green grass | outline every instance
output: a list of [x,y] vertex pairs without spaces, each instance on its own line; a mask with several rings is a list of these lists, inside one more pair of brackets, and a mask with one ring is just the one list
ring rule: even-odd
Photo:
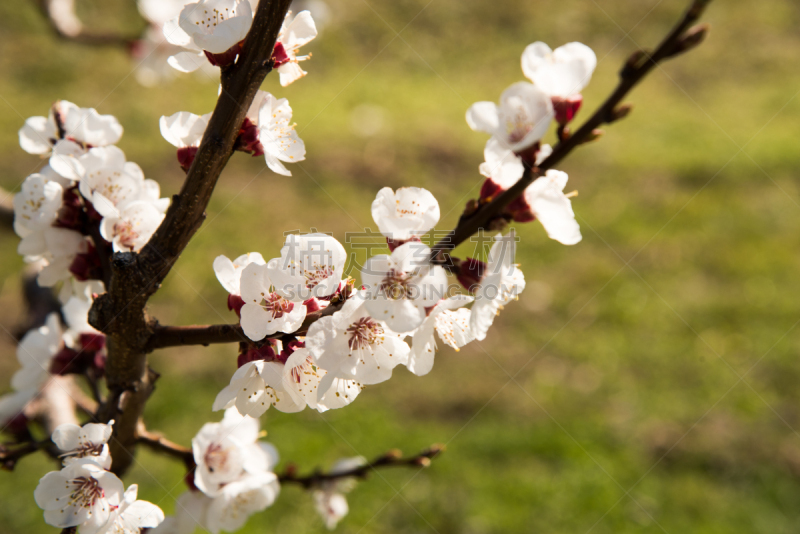
[[[800,218],[799,184],[800,88],[800,8],[791,0],[713,2],[706,18],[714,27],[704,46],[654,72],[630,97],[635,112],[562,165],[580,195],[573,202],[585,240],[570,248],[547,239],[538,223],[519,226],[519,259],[529,284],[525,293],[500,316],[487,339],[456,353],[443,349],[431,374],[420,379],[399,368],[390,382],[367,389],[351,407],[330,413],[267,414],[262,422],[286,463],[295,462],[305,471],[356,454],[371,456],[397,446],[410,454],[436,441],[448,444],[447,452],[426,472],[386,471],[359,486],[350,496],[351,513],[337,530],[352,533],[637,532],[794,533],[800,520],[800,395],[798,254]],[[682,0],[627,2],[616,0],[461,2],[450,0],[401,2],[329,0],[335,18],[310,47],[309,77],[283,90],[271,76],[264,89],[289,98],[309,156],[287,179],[265,171],[263,159],[237,155],[222,176],[205,224],[152,302],[151,311],[165,323],[184,324],[232,321],[210,265],[216,255],[258,250],[268,257],[277,255],[284,230],[314,227],[338,236],[372,225],[368,206],[380,186],[414,185],[429,188],[442,204],[441,230],[453,227],[466,200],[477,193],[484,137],[467,129],[463,113],[474,100],[494,100],[507,85],[522,78],[518,54],[534,39],[556,45],[577,39],[594,47],[600,60],[579,121],[613,88],[618,67],[636,46],[653,46],[685,7]],[[171,195],[178,190],[183,176],[156,125],[159,116],[181,110],[203,113],[213,108],[217,84],[190,75],[153,89],[140,88],[129,74],[134,66],[122,51],[90,49],[54,40],[30,1],[0,5],[0,185],[13,191],[38,162],[18,148],[15,133],[27,116],[45,114],[51,102],[61,97],[117,115],[127,131],[119,146]],[[145,415],[149,426],[184,444],[211,418],[210,403],[236,367],[234,347],[170,349],[153,354],[152,366],[163,374]],[[0,473],[0,532],[50,533],[31,497],[38,480],[53,465],[31,456],[12,473]],[[287,486],[274,507],[252,518],[244,532],[324,532],[307,495]],[[183,491],[180,466],[142,450],[139,465],[124,480],[140,484],[140,495],[172,512],[172,497]],[[0,324],[10,330],[21,316],[15,235],[5,235],[0,256]],[[79,1],[86,19],[111,28],[139,28],[131,2]],[[385,128],[367,139],[353,130],[353,109],[365,103],[381,107]],[[15,368],[12,339],[5,337],[0,368],[8,377]]]

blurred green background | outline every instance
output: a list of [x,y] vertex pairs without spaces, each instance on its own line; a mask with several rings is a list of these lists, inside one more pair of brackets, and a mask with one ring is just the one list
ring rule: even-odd
[[[289,415],[270,410],[262,421],[284,464],[296,462],[302,472],[353,455],[373,456],[395,446],[411,454],[434,442],[447,443],[447,451],[428,471],[382,471],[350,493],[351,512],[337,528],[342,533],[619,533],[623,532],[788,533],[800,529],[800,369],[799,188],[800,148],[800,6],[795,0],[727,0],[712,3],[705,18],[714,27],[704,46],[654,72],[630,97],[635,112],[561,165],[580,195],[572,201],[585,239],[571,248],[548,239],[538,223],[519,225],[518,258],[529,284],[519,301],[508,306],[485,341],[456,352],[442,349],[431,374],[420,379],[399,367],[391,381],[365,390],[352,406],[332,412]],[[467,199],[477,196],[484,135],[469,131],[463,116],[472,101],[495,100],[508,84],[522,79],[518,58],[526,44],[540,39],[554,46],[578,39],[596,50],[599,61],[579,122],[613,89],[619,66],[633,49],[655,45],[684,9],[686,0],[558,0],[471,2],[452,0],[326,0],[330,20],[309,48],[308,77],[285,89],[270,75],[263,88],[289,100],[309,154],[288,179],[267,171],[263,159],[237,154],[223,174],[203,226],[152,303],[151,312],[166,324],[233,322],[210,264],[215,256],[258,250],[267,258],[277,255],[285,230],[316,228],[338,236],[372,226],[369,205],[380,187],[414,185],[430,189],[442,205],[441,231],[453,227]],[[56,40],[32,1],[0,2],[0,185],[14,192],[39,161],[18,148],[16,132],[28,116],[44,114],[59,97],[118,117],[126,130],[119,146],[171,195],[183,180],[172,148],[159,135],[158,118],[182,110],[203,114],[213,108],[218,86],[206,76],[182,75],[163,85],[145,89],[134,80],[135,64],[123,50],[90,48]],[[162,374],[146,413],[147,425],[186,445],[202,424],[222,415],[209,412],[213,398],[235,370],[235,347],[165,349],[152,355],[151,365]],[[53,533],[31,496],[39,478],[54,466],[42,457],[28,457],[11,473],[0,473],[0,532]],[[274,507],[252,518],[243,532],[325,532],[308,495],[287,486]],[[142,450],[139,464],[124,480],[140,485],[140,495],[172,513],[174,497],[184,490],[180,465]],[[22,315],[16,235],[3,233],[0,257],[0,324],[10,330]],[[93,30],[142,29],[133,0],[78,0],[81,15]],[[2,337],[2,389],[16,367],[13,338]]]

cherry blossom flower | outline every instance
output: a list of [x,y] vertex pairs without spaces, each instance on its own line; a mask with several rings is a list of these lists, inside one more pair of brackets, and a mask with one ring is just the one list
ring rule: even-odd
[[[280,411],[291,413],[301,411],[307,406],[322,412],[347,405],[352,402],[361,390],[361,386],[357,382],[338,379],[328,380],[324,389],[320,388],[320,382],[327,372],[316,365],[309,351],[300,342],[294,342],[291,349],[281,351],[277,361],[253,360],[244,362],[234,374],[229,385],[218,394],[213,406],[214,411],[235,407],[243,416],[260,417],[271,405]],[[269,357],[275,358],[275,351],[269,351]]]
[[274,65],[280,76],[280,84],[285,87],[308,74],[300,68],[298,62],[309,59],[311,55],[305,56],[297,56],[300,47],[314,39],[317,35],[317,29],[310,12],[306,10],[300,12],[292,19],[290,10],[287,14],[280,31],[273,54]]
[[305,146],[295,130],[295,126],[290,124],[292,116],[292,110],[286,98],[277,99],[269,93],[265,93],[258,114],[258,137],[263,149],[266,162],[269,168],[275,173],[291,177],[291,173],[281,162],[294,163],[305,160]]
[[202,50],[215,54],[222,54],[242,41],[246,36],[251,26],[253,17],[251,5],[245,0],[202,0],[196,3],[185,5],[178,18],[178,23],[184,34],[172,33],[166,36],[169,41],[178,46],[186,46],[190,43]]
[[[563,191],[567,183],[568,175],[562,171],[554,170],[548,170],[545,175],[533,181],[526,189],[523,196],[525,207],[528,216],[527,220],[539,219],[550,238],[566,245],[572,245],[580,242],[582,238],[579,227],[572,209],[570,198]],[[526,218],[517,215],[514,219],[520,222],[525,222]]]
[[74,424],[62,424],[55,429],[51,437],[52,440],[60,450],[65,451],[62,455],[64,466],[68,466],[75,462],[85,458],[89,459],[107,471],[111,466],[111,459],[107,442],[111,436],[114,422],[110,421],[108,425],[91,423],[87,424],[82,427]]
[[515,232],[511,231],[506,237],[499,234],[495,237],[495,242],[490,251],[485,272],[480,285],[475,292],[475,301],[471,309],[470,322],[470,330],[475,339],[480,340],[485,339],[487,333],[495,318],[507,303],[517,298],[526,285],[523,274],[513,262],[515,254],[516,242]]
[[108,210],[108,215],[104,217],[100,226],[100,232],[103,238],[112,243],[114,252],[138,252],[146,244],[162,222],[165,215],[152,203],[145,201],[135,201],[125,205],[122,209]]
[[101,215],[112,214],[115,208],[138,199],[144,191],[145,178],[142,169],[135,163],[126,161],[124,152],[115,146],[91,149],[77,161],[80,172],[79,190],[83,197],[90,201]]
[[214,498],[207,511],[206,522],[206,527],[212,534],[216,534],[222,530],[233,532],[241,528],[249,518],[253,514],[264,510],[273,504],[279,493],[279,486],[277,478],[273,473],[266,473],[262,472],[244,477],[223,487],[219,495]]
[[425,189],[414,187],[399,188],[395,193],[390,187],[385,187],[379,191],[371,206],[372,216],[381,233],[389,239],[402,242],[424,235],[438,223],[440,216],[440,209],[437,201],[431,193]]
[[242,272],[240,280],[241,296],[245,303],[241,309],[241,323],[244,333],[254,341],[258,341],[269,335],[279,331],[289,333],[296,331],[302,324],[306,315],[306,308],[304,304],[291,302],[272,290],[272,283],[267,266],[251,263]]
[[138,486],[133,483],[124,493],[123,498],[118,507],[112,510],[106,524],[93,534],[140,534],[143,529],[151,529],[157,527],[164,519],[164,513],[158,506],[146,501],[138,500]]
[[[58,211],[62,204],[63,188],[59,183],[50,180],[42,174],[32,174],[26,178],[22,185],[21,191],[14,196],[13,204],[14,208],[14,231],[25,241],[26,239],[37,241],[44,239],[43,233],[53,224],[58,216]],[[21,249],[31,249],[30,245],[20,245]]]
[[223,487],[247,475],[265,473],[269,472],[278,461],[276,449],[270,444],[258,441],[259,433],[259,424],[257,419],[239,414],[236,409],[227,409],[221,422],[205,424],[192,441],[192,450],[197,467],[194,474],[194,485],[207,495],[213,497],[219,494]]
[[469,126],[476,131],[482,131],[491,135],[504,146],[516,153],[520,153],[537,143],[548,130],[554,115],[553,106],[548,95],[532,84],[525,82],[514,83],[502,93],[499,105],[492,102],[478,102],[472,105],[467,112],[466,119]]
[[382,321],[374,319],[366,309],[367,296],[365,291],[359,291],[348,299],[342,309],[330,316],[322,317],[310,326],[305,342],[316,364],[327,371],[319,387],[320,391],[326,391],[335,378],[342,378],[355,381],[359,384],[376,384],[387,380],[391,377],[392,369],[398,365],[407,363],[410,349],[403,340],[401,335],[394,332]]
[[105,525],[110,518],[112,508],[118,506],[123,495],[123,484],[115,475],[87,459],[83,459],[70,464],[60,471],[47,473],[40,481],[34,493],[34,497],[38,506],[43,509],[45,522],[56,527],[63,528],[79,526],[82,534],[93,534]]
[[582,104],[581,91],[589,82],[597,63],[596,55],[589,47],[577,42],[568,43],[553,51],[544,42],[536,42],[526,47],[521,59],[523,74],[552,99],[557,121],[561,124],[570,122]]
[[25,124],[19,131],[19,139],[21,147],[28,153],[45,156],[51,153],[55,145],[65,141],[86,148],[112,145],[118,142],[122,134],[123,130],[116,118],[110,115],[101,115],[93,108],[81,108],[70,102],[63,100],[55,103],[52,107],[48,117],[37,116],[27,119]]
[[367,298],[365,306],[372,317],[385,322],[389,328],[397,332],[403,333],[412,331],[422,323],[426,316],[425,308],[433,306],[443,298],[447,287],[447,277],[443,267],[429,264],[430,247],[418,242],[408,242],[396,248],[391,255],[377,255],[368,259],[362,270],[362,282],[366,288]]
[[[316,510],[323,519],[327,528],[333,530],[341,519],[346,516],[349,511],[348,504],[344,494],[352,490],[356,483],[354,477],[346,477],[324,482],[312,492]],[[330,473],[335,475],[353,470],[366,464],[366,460],[363,456],[338,460],[331,468]]]
[[286,366],[279,362],[269,362],[258,360],[245,363],[232,376],[230,384],[223,389],[217,396],[212,409],[216,411],[233,407],[241,414],[256,418],[262,415],[272,405],[281,412],[293,413],[303,410],[307,404],[303,395],[298,392],[290,374],[286,372]]
[[200,116],[187,112],[178,112],[168,117],[163,115],[159,121],[160,131],[165,140],[177,148],[199,147],[201,141],[212,113],[210,113]]
[[239,314],[244,302],[241,297],[240,282],[241,274],[245,267],[252,263],[263,265],[267,265],[261,254],[256,252],[252,252],[240,256],[232,261],[224,255],[217,256],[212,264],[218,281],[229,294],[228,301],[228,308]]
[[473,301],[472,297],[465,295],[455,295],[439,302],[430,312],[418,329],[413,333],[411,350],[407,367],[411,372],[419,376],[429,373],[433,366],[436,347],[434,332],[438,333],[440,339],[457,351],[473,339],[469,326],[470,311],[462,308]]
[[11,385],[18,392],[27,391],[32,399],[50,376],[49,368],[52,360],[63,347],[62,330],[58,314],[52,313],[47,317],[45,325],[30,331],[23,337],[17,348],[17,358],[22,367],[12,376]]
[[290,235],[286,237],[285,243],[281,250],[281,256],[270,261],[267,267],[270,278],[275,286],[276,293],[293,302],[303,302],[312,298],[328,297],[337,291],[343,276],[347,255],[343,246],[334,238],[325,234],[314,233],[302,235]]
[[[490,201],[498,194],[510,188],[521,178],[524,172],[524,166],[520,157],[493,138],[487,141],[484,151],[485,162],[479,166],[479,172],[489,179],[483,184],[480,195],[481,200]],[[540,146],[536,154],[534,165],[540,165],[552,152],[552,148],[548,143]]]

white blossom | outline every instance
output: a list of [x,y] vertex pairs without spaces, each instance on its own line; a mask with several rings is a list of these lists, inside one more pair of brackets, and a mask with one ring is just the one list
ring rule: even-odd
[[111,466],[111,459],[107,442],[111,438],[113,421],[108,424],[89,423],[81,427],[74,424],[62,424],[55,429],[51,437],[52,440],[60,450],[65,452],[61,455],[65,467],[84,458],[88,458],[107,471]]
[[286,366],[279,362],[267,362],[259,360],[245,363],[232,376],[230,384],[223,389],[217,396],[212,409],[216,411],[233,407],[241,414],[256,418],[262,415],[271,405],[283,412],[291,413],[303,410],[307,404],[303,395],[299,393],[292,383],[292,377],[286,371]]
[[475,300],[471,309],[470,322],[470,330],[475,339],[480,340],[485,339],[487,333],[495,318],[507,303],[517,298],[526,285],[523,274],[513,262],[515,257],[516,239],[515,233],[511,231],[507,236],[497,235],[490,251],[484,275],[475,293]]
[[192,441],[193,456],[197,467],[194,474],[194,484],[208,496],[214,497],[220,494],[226,486],[249,475],[267,474],[277,481],[277,477],[271,471],[278,461],[277,450],[270,444],[258,441],[259,433],[259,424],[257,419],[239,414],[236,409],[227,409],[222,422],[205,424]]
[[[491,180],[498,190],[506,190],[513,186],[522,176],[524,172],[524,167],[521,159],[511,150],[507,148],[495,138],[490,138],[487,142],[484,151],[485,162],[479,166],[479,172]],[[552,147],[548,144],[542,144],[536,155],[535,165],[541,164],[552,152]]]
[[580,242],[582,238],[579,226],[575,218],[570,199],[563,191],[567,184],[568,176],[565,172],[554,170],[548,170],[545,175],[533,181],[526,189],[524,193],[524,198],[531,211],[542,224],[550,238],[566,245],[572,245]]
[[114,474],[97,465],[90,460],[84,459],[70,464],[60,471],[47,473],[40,481],[34,493],[34,497],[38,506],[43,509],[45,522],[56,527],[63,528],[79,526],[82,534],[95,534],[104,526],[109,519],[113,507],[118,506],[123,495],[123,484]]
[[290,301],[273,291],[268,266],[251,263],[242,272],[240,280],[241,296],[245,303],[241,310],[241,323],[244,333],[254,341],[258,341],[269,335],[279,331],[289,333],[296,331],[302,324],[306,315],[306,306],[300,303],[295,303]]
[[29,391],[32,399],[39,389],[50,377],[49,371],[52,360],[63,347],[62,330],[58,314],[52,313],[47,317],[45,325],[30,331],[23,337],[17,348],[17,358],[22,367],[12,377],[11,384],[15,391]]
[[295,130],[295,125],[290,124],[292,117],[292,110],[286,98],[278,99],[268,93],[263,93],[260,107],[259,107],[257,128],[259,140],[262,145],[267,165],[275,173],[291,177],[291,173],[281,162],[294,163],[305,160],[305,146]]
[[440,339],[457,351],[467,343],[473,339],[469,326],[470,311],[462,307],[473,301],[473,298],[465,295],[456,295],[438,303],[430,312],[418,329],[413,333],[411,350],[407,367],[410,371],[419,376],[429,373],[433,366],[436,347],[434,332],[438,333]]
[[[26,178],[22,185],[21,191],[14,196],[13,204],[14,210],[14,230],[23,240],[28,239],[38,240],[43,238],[42,233],[51,226],[56,219],[63,200],[63,188],[58,182],[49,180],[44,174],[32,174]],[[29,247],[20,245],[24,249]]]
[[513,84],[502,93],[499,104],[491,102],[479,102],[472,105],[467,112],[466,119],[468,124],[473,130],[482,131],[491,135],[503,145],[516,153],[520,152],[538,142],[548,130],[554,116],[554,112],[550,97],[534,85],[526,82],[518,82]]
[[590,48],[580,42],[571,42],[553,50],[546,44],[542,42],[536,42],[527,46],[522,55],[521,64],[524,75],[549,96],[554,97],[566,98],[580,93],[589,82],[597,63],[596,55]]
[[146,528],[151,529],[157,527],[164,519],[163,511],[158,506],[146,501],[138,500],[138,486],[133,483],[124,493],[123,498],[118,507],[112,511],[107,522],[94,534],[140,534],[142,529]]
[[343,276],[347,257],[344,247],[333,237],[319,233],[300,235],[290,235],[286,237],[285,243],[281,250],[281,256],[270,261],[267,266],[267,270],[277,293],[285,298],[294,302],[302,302],[312,298],[328,297],[337,291]]
[[276,48],[273,58],[280,63],[277,69],[280,76],[280,84],[285,87],[308,74],[300,68],[298,61],[308,60],[311,56],[297,56],[299,48],[314,39],[317,35],[317,29],[310,12],[306,10],[299,12],[293,19],[290,12],[288,12],[282,26],[277,41]]
[[252,23],[253,16],[251,6],[247,0],[202,0],[198,2],[185,5],[178,16],[165,23],[164,28],[164,34],[167,40],[174,45],[189,49],[205,50],[213,54],[221,54],[227,51],[246,37]]
[[[333,530],[341,519],[350,511],[344,494],[348,492],[354,487],[356,482],[353,477],[346,477],[324,482],[312,492],[316,510],[323,519],[327,528]],[[335,475],[350,471],[366,464],[366,460],[363,456],[338,460],[332,467],[330,473]]]
[[116,118],[110,115],[101,115],[93,108],[81,108],[70,102],[62,100],[55,103],[51,109],[48,117],[37,116],[27,119],[25,124],[19,131],[19,139],[21,147],[28,153],[45,156],[51,153],[54,146],[61,142],[69,142],[76,143],[84,148],[112,145],[118,142],[122,134],[123,130]]
[[124,205],[121,209],[108,210],[100,225],[100,232],[103,238],[112,243],[114,252],[138,252],[148,242],[163,220],[165,215],[153,203],[145,201],[135,201]]
[[374,319],[366,309],[366,296],[364,291],[359,291],[350,297],[341,310],[330,316],[322,317],[310,326],[305,342],[316,364],[327,371],[319,387],[320,391],[327,391],[336,378],[356,381],[356,384],[342,384],[334,391],[342,395],[350,389],[357,390],[360,384],[375,384],[388,380],[391,376],[393,368],[408,361],[409,347],[403,340],[401,335],[394,332],[382,321]]
[[128,162],[123,151],[114,146],[91,149],[77,160],[80,181],[79,186],[80,193],[93,204],[94,208],[102,215],[113,213],[114,209],[138,199],[145,191],[145,180],[143,172],[136,163]]
[[206,527],[212,534],[216,534],[222,530],[234,532],[242,527],[252,514],[262,511],[273,504],[279,492],[279,485],[275,473],[261,473],[247,476],[224,486],[210,504],[206,515]]
[[419,242],[408,242],[398,247],[389,255],[377,255],[368,259],[361,273],[367,296],[365,307],[373,318],[383,321],[394,331],[403,333],[412,331],[422,323],[426,316],[425,308],[433,306],[443,298],[447,287],[447,277],[443,267],[429,264],[431,251],[429,247]]
[[430,192],[424,189],[415,187],[408,187],[400,188],[395,192],[388,186],[379,191],[371,206],[372,216],[382,234],[391,240],[403,241],[424,235],[436,225],[440,217],[440,210],[438,202]]
[[159,121],[160,131],[165,140],[177,148],[194,147],[199,147],[201,141],[208,124],[208,122],[212,114],[210,113],[200,116],[187,112],[178,112],[168,117],[163,115]]

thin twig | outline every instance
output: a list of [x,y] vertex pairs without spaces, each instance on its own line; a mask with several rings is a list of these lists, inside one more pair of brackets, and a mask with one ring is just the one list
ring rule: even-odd
[[700,44],[708,30],[706,25],[690,28],[698,19],[711,0],[694,0],[682,18],[662,41],[653,53],[638,51],[632,55],[620,71],[620,80],[615,90],[590,118],[574,133],[567,139],[557,144],[551,155],[535,169],[526,164],[525,172],[518,182],[489,203],[484,205],[474,212],[461,218],[456,227],[433,247],[431,257],[433,262],[444,264],[448,262],[445,252],[453,249],[481,229],[488,228],[491,222],[498,217],[509,204],[523,193],[527,186],[547,170],[552,168],[561,161],[575,148],[591,139],[600,125],[613,122],[627,114],[628,109],[623,112],[618,110],[618,106],[628,93],[660,62],[690,50]]
[[140,424],[138,431],[138,440],[141,444],[145,445],[156,452],[162,453],[176,458],[188,465],[193,465],[194,459],[192,450],[177,444],[169,440],[160,434],[146,430],[143,424]]
[[[158,325],[153,328],[153,333],[145,350],[151,351],[160,348],[179,346],[200,345],[207,346],[211,344],[246,342],[251,342],[244,333],[240,324],[221,324],[217,325],[189,326],[178,326]],[[340,309],[344,303],[344,299],[340,299],[323,309],[315,312],[309,313],[300,328],[290,335],[297,336],[306,334],[310,325],[323,317],[331,315]],[[287,335],[280,332],[268,336],[264,339],[278,339]]]
[[375,469],[389,467],[428,467],[433,459],[445,450],[445,446],[436,444],[414,456],[404,458],[401,451],[395,449],[388,452],[363,465],[346,470],[325,473],[318,471],[306,476],[297,476],[295,467],[290,465],[284,473],[279,474],[279,481],[284,484],[297,484],[306,489],[310,489],[321,486],[327,482],[349,478],[365,479]]
[[34,0],[44,15],[55,34],[62,39],[84,45],[95,46],[115,46],[128,47],[139,39],[138,35],[125,35],[110,33],[94,33],[85,31],[82,23],[75,13],[75,0]]

